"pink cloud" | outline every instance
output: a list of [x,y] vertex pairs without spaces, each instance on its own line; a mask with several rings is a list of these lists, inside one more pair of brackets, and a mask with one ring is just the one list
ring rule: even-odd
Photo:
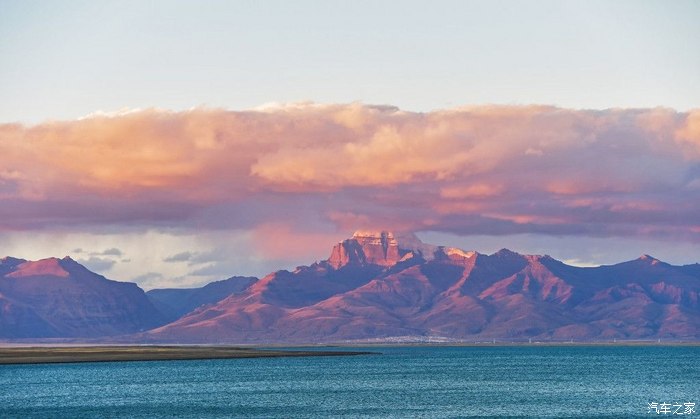
[[[678,112],[668,109],[573,110],[542,106],[479,106],[423,113],[359,104],[337,105],[302,104],[242,112],[206,109],[177,112],[150,110],[28,126],[0,124],[0,229],[23,229],[101,225],[151,225],[190,228],[239,228],[252,230],[262,244],[270,229],[296,232],[308,227],[311,235],[362,228],[394,228],[404,230],[434,230],[489,234],[523,233],[617,235],[670,235],[697,240],[700,217],[700,111]],[[274,242],[264,245],[274,251]]]
[[684,119],[683,123],[675,132],[675,139],[682,144],[690,148],[692,153],[692,157],[697,159],[700,155],[700,109],[689,112]]
[[257,250],[267,258],[286,260],[312,260],[317,255],[323,254],[329,250],[329,244],[339,241],[347,237],[337,232],[318,232],[296,229],[292,226],[279,222],[269,222],[255,227],[252,232],[253,236],[253,241],[257,247]]
[[485,198],[500,195],[503,191],[503,186],[499,184],[473,183],[475,184],[447,186],[442,187],[440,191],[440,197],[449,199],[452,198],[456,199],[465,198],[476,198],[481,197]]

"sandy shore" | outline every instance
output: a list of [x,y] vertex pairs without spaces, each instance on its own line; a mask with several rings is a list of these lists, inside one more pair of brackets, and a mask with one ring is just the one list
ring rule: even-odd
[[85,346],[81,347],[10,347],[0,348],[0,364],[22,364],[55,363],[129,361],[182,360],[246,358],[275,357],[341,356],[376,354],[372,352],[360,351],[322,351],[288,350],[274,350],[221,346]]

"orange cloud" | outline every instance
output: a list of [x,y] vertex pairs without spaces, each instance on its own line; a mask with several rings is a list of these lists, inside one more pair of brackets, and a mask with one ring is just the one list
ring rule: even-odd
[[[356,104],[319,105],[311,103],[268,107],[241,112],[202,108],[183,112],[149,110],[28,126],[0,124],[0,228],[43,228],[47,226],[139,224],[205,228],[243,228],[263,232],[297,224],[302,218],[347,231],[356,228],[380,227],[502,234],[532,231],[559,234],[633,234],[639,231],[690,231],[700,223],[700,199],[693,195],[700,178],[700,111],[678,112],[668,109],[571,110],[545,106],[478,106],[424,113],[406,112],[393,107]],[[640,201],[651,210],[640,212]]]
[[328,251],[328,244],[336,242],[346,238],[343,234],[336,233],[318,232],[298,230],[287,224],[280,222],[273,222],[269,223],[264,223],[254,228],[252,232],[253,240],[258,251],[267,259],[294,260],[308,260],[313,257]]
[[692,148],[694,158],[700,157],[700,109],[696,109],[687,114],[685,118],[684,124],[675,131],[675,137],[677,141]]

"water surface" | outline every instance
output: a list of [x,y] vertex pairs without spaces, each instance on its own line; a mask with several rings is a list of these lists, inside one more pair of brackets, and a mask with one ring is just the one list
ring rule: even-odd
[[163,417],[435,417],[502,416],[564,417],[569,416],[649,416],[648,403],[700,403],[700,347],[557,347],[518,346],[514,347],[418,347],[362,348],[382,352],[382,355],[339,357],[286,358],[22,365],[0,365],[0,418],[109,417],[140,418]]

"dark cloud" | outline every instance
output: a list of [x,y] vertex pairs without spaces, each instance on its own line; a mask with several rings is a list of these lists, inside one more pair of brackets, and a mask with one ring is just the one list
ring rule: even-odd
[[123,256],[123,252],[119,249],[115,248],[110,248],[100,253],[101,255],[110,256]]
[[[122,251],[120,249],[116,248],[110,248],[103,251],[95,252],[89,252],[90,257],[91,256],[109,256],[120,257],[124,255]],[[80,253],[82,252],[81,248],[76,250],[80,250],[81,251],[76,253]]]
[[177,253],[177,254],[167,257],[162,260],[165,262],[184,262],[189,261],[197,254],[192,252],[187,251],[185,252]]

